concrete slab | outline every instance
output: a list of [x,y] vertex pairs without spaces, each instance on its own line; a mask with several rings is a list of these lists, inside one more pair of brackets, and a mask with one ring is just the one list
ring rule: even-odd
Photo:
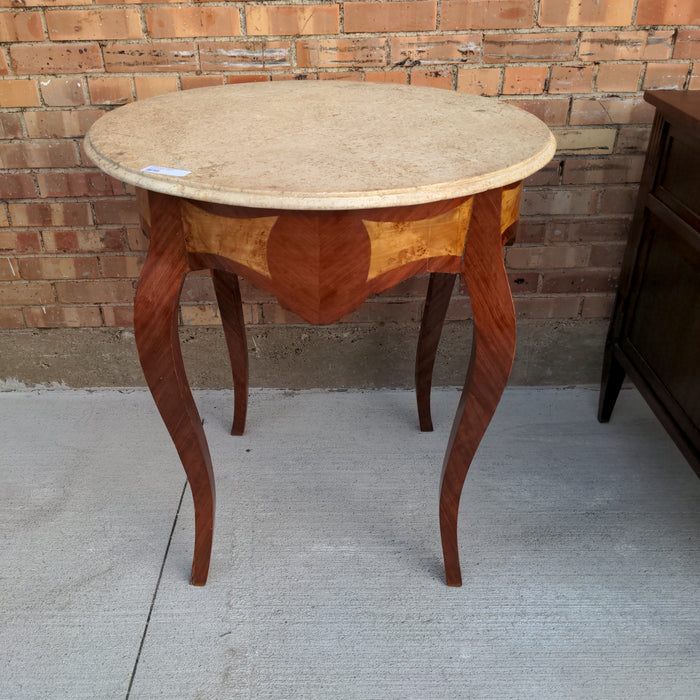
[[218,481],[218,519],[210,582],[204,590],[186,586],[193,529],[189,494],[180,515],[135,676],[131,697],[308,698],[600,697],[695,698],[700,684],[700,483],[634,391],[624,391],[611,425],[595,422],[596,392],[585,390],[511,390],[507,392],[466,482],[460,527],[465,586],[450,590],[442,582],[437,516],[437,491],[441,461],[458,392],[446,390],[435,392],[436,433],[418,434],[411,392],[290,393],[254,392],[247,436],[231,439],[220,393],[199,394]]
[[2,482],[0,521],[0,698],[104,698],[125,697],[184,482],[184,474],[172,467],[176,454],[146,392],[42,392],[0,394],[0,478]]

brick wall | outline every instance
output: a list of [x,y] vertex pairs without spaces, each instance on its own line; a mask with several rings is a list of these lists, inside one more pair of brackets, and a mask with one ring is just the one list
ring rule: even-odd
[[[337,79],[406,83],[497,97],[538,115],[555,131],[559,147],[555,161],[527,182],[520,231],[506,258],[519,317],[547,319],[601,318],[609,315],[653,111],[641,100],[646,88],[700,89],[700,0],[399,0],[387,2],[178,2],[150,0],[0,0],[0,328],[130,326],[135,282],[148,245],[138,228],[133,191],[93,168],[82,151],[82,136],[95,119],[117,105],[169,91],[244,81]],[[372,299],[348,318],[354,322],[418,319],[426,281],[417,278]],[[182,322],[187,325],[211,325],[219,322],[208,277],[192,275],[183,294]],[[262,292],[243,286],[248,323],[277,324],[297,321]],[[460,293],[450,309],[452,320],[470,317],[468,298]]]

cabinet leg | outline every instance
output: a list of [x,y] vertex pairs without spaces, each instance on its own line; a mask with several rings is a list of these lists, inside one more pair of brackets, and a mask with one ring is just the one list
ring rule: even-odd
[[500,226],[501,188],[476,196],[469,230],[463,265],[463,276],[470,295],[474,318],[474,330],[471,358],[464,387],[455,418],[444,462],[440,498],[440,524],[447,585],[460,586],[462,582],[458,548],[457,525],[460,498],[466,475],[477,449],[494,413],[507,382],[514,358],[516,338],[515,314],[509,284],[504,265]]
[[430,398],[433,370],[438,346],[443,326],[453,289],[456,275],[448,273],[431,273],[420,330],[416,356],[415,375],[416,396],[420,428],[421,431],[433,431],[431,415]]
[[625,371],[613,354],[612,347],[608,344],[605,351],[603,363],[601,386],[599,399],[598,420],[604,423],[609,421],[623,382],[625,377]]
[[220,270],[213,270],[212,274],[215,292],[220,312],[231,365],[234,390],[234,411],[231,435],[242,435],[245,428],[248,398],[248,357],[247,344],[241,297],[237,274]]

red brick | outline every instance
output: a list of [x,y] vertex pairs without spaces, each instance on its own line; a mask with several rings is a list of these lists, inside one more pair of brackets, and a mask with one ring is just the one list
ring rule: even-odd
[[451,70],[434,70],[430,71],[410,71],[410,84],[418,86],[432,87],[451,90],[453,87],[453,76]]
[[103,67],[99,45],[95,43],[87,44],[69,44],[19,45],[10,47],[10,54],[15,74],[51,74],[79,73],[101,71]]
[[154,44],[136,43],[107,44],[103,49],[105,64],[105,70],[110,73],[155,72],[176,72],[197,70],[196,50],[194,42],[159,42]]
[[366,71],[364,74],[365,82],[385,83],[402,84],[407,84],[408,73],[404,71],[395,70],[393,71]]
[[194,89],[203,87],[223,85],[225,82],[223,75],[184,75],[180,77],[181,90]]
[[138,212],[135,200],[133,198],[125,199],[110,198],[93,201],[93,205],[95,216],[95,222],[98,224],[131,224],[139,222]]
[[534,12],[534,0],[443,0],[441,14],[441,30],[495,29],[526,28],[533,26]]
[[700,90],[700,65],[696,63],[693,68],[692,74],[688,83],[688,90]]
[[38,231],[14,231],[4,232],[0,231],[0,253],[13,252],[19,254],[23,254],[41,251],[41,243]]
[[200,42],[199,46],[201,67],[205,71],[290,69],[292,65],[291,60],[291,46],[289,42],[283,41],[257,41],[255,42]]
[[593,219],[589,217],[585,220],[563,221],[551,220],[547,225],[549,230],[547,237],[548,242],[560,242],[564,240],[574,242],[609,241],[623,241],[627,239],[630,223],[630,218],[606,219]]
[[22,121],[20,115],[15,113],[8,113],[6,114],[0,113],[0,138],[5,139],[10,139],[21,138],[23,135]]
[[524,181],[524,186],[528,188],[560,185],[560,177],[561,161],[557,159],[552,161],[535,173],[527,177]]
[[507,102],[533,114],[550,126],[562,126],[566,124],[567,115],[569,110],[569,98],[528,98],[530,99],[511,100],[507,100]]
[[464,35],[434,36],[404,36],[391,38],[391,53],[393,65],[411,67],[421,65],[428,65],[455,64],[479,60],[481,53],[481,34],[466,34]]
[[110,76],[108,77],[102,77],[88,78],[88,88],[90,95],[91,104],[101,104],[118,105],[133,101],[133,89],[130,77],[114,77]]
[[626,246],[625,242],[618,243],[594,244],[591,248],[590,267],[619,267],[621,266]]
[[85,40],[136,39],[142,36],[140,14],[135,9],[93,9],[88,11],[80,10],[46,10],[45,14],[50,39],[54,41],[69,40]]
[[186,6],[180,5],[176,7],[162,7],[146,9],[146,18],[149,35],[155,38],[162,38],[232,36],[240,36],[241,30],[238,9],[234,7]]
[[638,191],[638,187],[635,183],[634,185],[615,187],[609,185],[601,191],[598,213],[606,215],[630,215],[634,212]]
[[78,78],[49,78],[45,80],[40,80],[41,92],[44,103],[49,106],[77,106],[86,104],[86,99],[84,87],[85,83],[84,79]]
[[512,293],[517,295],[532,294],[537,292],[540,276],[539,272],[527,272],[520,270],[515,272],[509,271],[507,275]]
[[0,143],[0,167],[11,169],[31,168],[67,167],[75,166],[79,164],[76,146],[73,142],[64,140],[60,141],[42,141],[36,140],[24,142]]
[[631,22],[635,0],[613,0],[608,2],[597,0],[541,0],[538,17],[539,26],[560,26],[564,27],[585,26],[628,26]]
[[567,270],[544,272],[542,282],[542,292],[546,294],[569,294],[589,292],[608,292],[617,290],[619,271],[612,269],[605,269],[601,270]]
[[614,307],[615,297],[614,293],[606,295],[585,296],[583,302],[581,314],[582,318],[610,318]]
[[103,276],[107,278],[138,278],[145,260],[145,256],[141,255],[137,256],[133,255],[124,255],[122,256],[101,256],[100,260]]
[[584,61],[648,60],[662,60],[670,58],[673,44],[673,32],[649,32],[641,31],[595,31],[582,33],[579,48],[579,58]]
[[41,12],[35,11],[25,11],[23,12],[3,12],[0,16],[0,42],[23,42],[42,41],[46,38],[41,19]]
[[37,179],[42,197],[69,197],[98,196],[116,194],[122,194],[122,183],[100,172],[79,171],[81,172],[39,173]]
[[[358,71],[347,71],[345,72],[320,73],[316,76],[318,80],[337,80],[357,82],[362,82],[362,73]],[[279,75],[271,77],[273,80],[278,79],[298,79],[297,76],[284,76]]]
[[640,97],[621,98],[616,97],[608,98],[573,98],[570,120],[570,125],[580,125],[642,123],[649,123],[653,120],[654,109]]
[[102,325],[102,319],[99,308],[92,306],[75,307],[57,306],[40,306],[36,307],[28,307],[23,310],[25,322],[28,327],[44,328],[65,327],[96,327]]
[[26,112],[24,117],[28,135],[32,138],[45,138],[78,137],[83,136],[91,126],[104,112],[100,110],[85,109],[87,110],[61,110]]
[[132,251],[144,251],[148,250],[149,244],[149,240],[140,227],[126,227],[126,236],[128,249]]
[[596,84],[598,91],[611,92],[635,92],[638,90],[643,64],[634,64],[615,63],[611,64],[602,64],[599,66]]
[[40,106],[41,103],[37,86],[36,80],[12,79],[0,81],[0,104],[3,108],[32,107]]
[[595,189],[581,188],[555,188],[557,189],[533,190],[527,190],[523,192],[521,211],[522,216],[558,216],[567,215],[571,216],[586,215],[595,213],[599,195],[599,191]]
[[578,33],[574,32],[564,32],[560,33],[506,34],[498,34],[486,35],[484,41],[484,61],[489,63],[538,61],[539,62],[553,62],[568,61],[574,58]]
[[274,73],[270,74],[254,74],[231,75],[227,75],[225,78],[225,84],[236,84],[256,82],[267,82],[272,80],[293,79],[315,79],[315,75],[311,74],[303,74],[283,75]]
[[138,76],[134,77],[134,81],[137,99],[139,100],[158,95],[170,92],[176,92],[179,88],[177,75],[158,75],[156,76]]
[[673,57],[675,59],[700,59],[700,30],[683,29],[679,29],[677,35]]
[[105,326],[116,327],[133,327],[133,305],[129,305],[127,306],[102,306],[101,310]]
[[690,63],[648,63],[646,69],[643,85],[643,89],[683,89],[690,67]]
[[36,189],[32,175],[25,173],[20,174],[6,173],[0,176],[0,199],[14,199],[19,198],[21,199],[32,198],[36,196]]
[[494,96],[499,94],[501,78],[501,68],[466,68],[458,70],[457,87],[457,91],[486,96]]
[[118,251],[124,249],[123,234],[122,229],[88,229],[86,230],[46,230],[42,232],[45,250],[49,252],[73,253],[78,252],[98,252],[106,250]]
[[8,208],[14,225],[22,227],[41,226],[87,226],[93,224],[89,202],[64,202],[56,203],[32,202],[30,203],[11,203]]
[[7,210],[7,205],[3,203],[0,203],[0,227],[9,227],[9,220]]
[[6,52],[0,47],[0,75],[9,75],[10,72],[9,67],[9,61]]
[[603,159],[566,159],[562,179],[562,184],[629,183],[638,183],[641,177],[644,160],[644,156],[616,156]]
[[322,5],[249,5],[245,7],[247,33],[250,36],[276,35],[335,34],[339,32],[339,5],[334,3]]
[[510,247],[506,253],[506,262],[509,267],[516,269],[548,269],[580,267],[587,267],[590,253],[590,246],[578,246],[546,246]]
[[620,128],[615,152],[620,154],[641,153],[646,153],[651,129],[647,126],[625,126]]
[[514,297],[514,304],[517,318],[537,318],[541,319],[564,318],[574,318],[578,316],[581,300],[580,296],[568,296]]
[[29,304],[39,304],[52,303],[54,300],[54,294],[50,283],[44,281],[36,282],[16,281],[18,282],[6,282],[0,283],[0,306],[19,306]]
[[7,281],[20,279],[20,275],[19,266],[16,258],[12,258],[8,256],[0,257],[0,280]]
[[367,32],[430,31],[436,29],[437,5],[436,0],[413,0],[407,1],[395,0],[391,2],[344,2],[344,29],[346,33]]
[[552,66],[548,92],[552,94],[588,93],[592,91],[593,73],[593,66]]
[[6,329],[4,330],[23,328],[25,325],[21,309],[7,308],[0,308],[0,329]]
[[544,243],[547,228],[547,224],[541,221],[521,218],[518,223],[515,242],[519,244],[535,244]]
[[700,3],[695,0],[639,0],[635,21],[637,25],[695,25],[700,24]]
[[328,68],[351,67],[384,67],[387,63],[387,40],[382,38],[361,38],[321,39],[300,40],[296,42],[297,58],[297,63],[300,68]]
[[504,72],[504,77],[502,94],[538,94],[544,91],[549,68],[545,66],[506,66]]
[[88,281],[58,281],[54,283],[59,302],[64,303],[123,303],[132,302],[134,297],[134,287],[132,281],[122,280],[90,280]]
[[21,258],[20,263],[21,276],[26,280],[43,279],[78,279],[99,277],[99,270],[96,257],[27,257]]

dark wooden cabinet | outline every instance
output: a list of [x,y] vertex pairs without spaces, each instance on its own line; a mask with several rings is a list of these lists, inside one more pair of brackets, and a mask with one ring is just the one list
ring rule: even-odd
[[602,423],[609,420],[625,375],[629,376],[695,470],[700,476],[700,92],[654,91],[645,93],[645,99],[657,108],[630,235],[624,258],[619,289],[606,343],[598,418]]

